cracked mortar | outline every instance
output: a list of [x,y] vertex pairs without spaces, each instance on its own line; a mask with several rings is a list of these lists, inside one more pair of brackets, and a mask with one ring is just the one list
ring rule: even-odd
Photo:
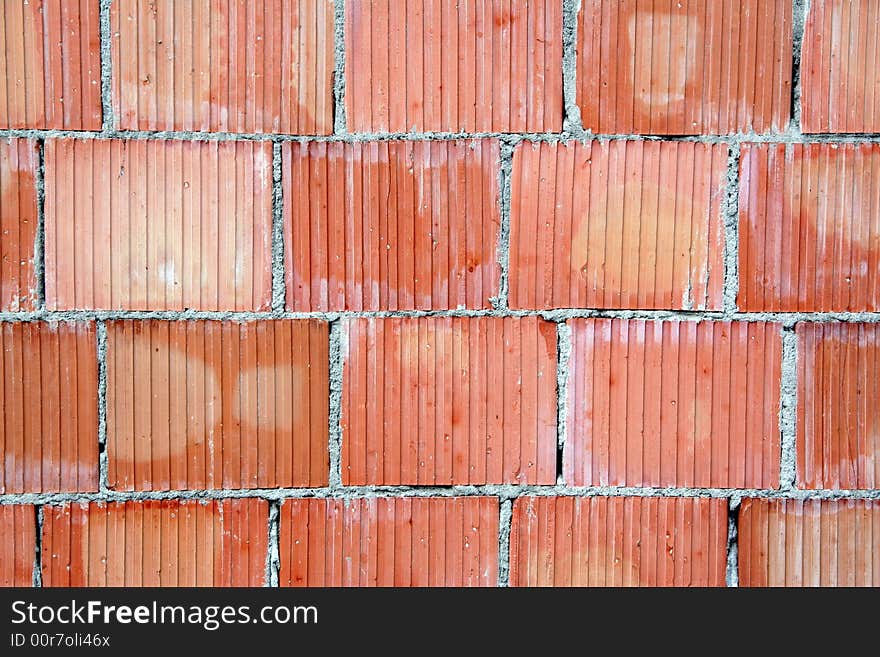
[[279,583],[280,553],[279,542],[280,507],[281,502],[277,500],[270,500],[269,505],[268,532],[268,542],[266,560],[265,586],[272,587],[277,587]]
[[797,398],[797,337],[792,327],[784,327],[782,334],[783,341],[781,375],[780,415],[781,450],[780,479],[780,485],[783,490],[792,490],[796,484],[796,420]]

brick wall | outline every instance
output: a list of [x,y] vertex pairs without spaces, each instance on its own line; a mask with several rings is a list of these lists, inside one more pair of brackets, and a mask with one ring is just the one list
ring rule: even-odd
[[879,6],[867,0],[625,1],[269,0],[262,2],[9,1],[3,5],[0,56],[0,369],[0,583],[7,585],[513,585],[880,585],[880,157]]

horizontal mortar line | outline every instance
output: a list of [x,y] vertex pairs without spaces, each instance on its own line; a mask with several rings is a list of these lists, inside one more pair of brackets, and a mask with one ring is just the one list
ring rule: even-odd
[[45,310],[14,312],[0,312],[0,322],[141,320],[148,319],[176,321],[181,320],[210,320],[250,321],[288,319],[315,319],[329,322],[344,319],[371,318],[465,317],[538,317],[551,321],[563,321],[569,319],[590,318],[699,321],[708,320],[728,320],[758,322],[777,322],[789,327],[798,322],[855,322],[880,323],[880,311],[852,311],[782,312],[750,311],[677,310],[563,308],[559,309],[475,309],[352,311],[218,311],[174,310],[152,311],[124,310]]
[[880,133],[815,133],[805,134],[795,129],[773,133],[737,133],[696,135],[614,134],[595,133],[585,130],[572,130],[556,132],[524,132],[516,133],[494,132],[413,132],[391,133],[352,133],[321,135],[303,135],[279,133],[242,133],[232,132],[112,130],[86,131],[51,129],[1,129],[0,138],[23,138],[46,139],[71,138],[87,140],[116,139],[205,141],[249,141],[272,142],[331,142],[352,143],[401,140],[424,141],[436,140],[497,139],[513,143],[524,141],[539,142],[580,141],[668,141],[735,144],[748,143],[880,143]]
[[343,499],[385,497],[470,497],[487,496],[509,499],[527,496],[610,497],[655,497],[791,499],[796,500],[835,500],[839,499],[866,500],[880,500],[880,489],[752,489],[730,488],[591,486],[490,484],[491,485],[417,486],[350,486],[309,488],[179,490],[157,491],[108,491],[85,493],[29,493],[0,495],[0,505],[25,504],[49,504],[85,502],[111,502],[188,499],[206,500],[225,499],[258,498],[272,501],[303,498]]

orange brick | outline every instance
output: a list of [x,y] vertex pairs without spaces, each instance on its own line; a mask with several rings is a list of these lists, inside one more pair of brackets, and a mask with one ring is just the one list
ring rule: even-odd
[[0,49],[0,129],[17,128],[99,130],[102,122],[99,22],[99,2],[46,2],[42,0],[5,0],[0,11],[0,36],[3,40]]
[[271,299],[272,156],[270,142],[210,142],[142,140],[50,140],[46,142],[46,304],[48,309],[213,310],[268,310]]
[[880,184],[880,144],[748,144],[743,146],[740,166],[739,233],[739,307],[747,311],[874,311],[880,309],[878,242],[880,238],[880,213],[875,192]]
[[3,420],[0,424],[0,451],[3,455],[3,465],[0,469],[0,493],[75,492],[95,491],[98,487],[98,388],[96,335],[94,323],[53,322],[13,323],[0,323],[0,400],[3,410]]
[[38,164],[38,153],[36,140],[0,139],[0,241],[0,311],[36,310],[36,290],[37,286],[34,263],[36,249],[37,217],[37,198],[35,180]]
[[880,81],[877,42],[880,37],[880,6],[872,0],[822,0],[808,4],[801,61],[802,91],[802,130],[808,133],[880,133],[880,94],[876,93]]
[[697,498],[603,497],[582,498],[564,497],[526,497],[517,499],[514,504],[510,543],[510,586],[588,586],[593,587],[678,586],[723,586],[725,581],[727,535],[727,501],[723,499]]
[[583,0],[578,22],[578,74],[577,95],[584,127],[597,133],[704,134],[781,131],[786,129],[790,113],[792,54],[792,3],[788,0],[720,0],[660,2],[605,0]]
[[796,329],[798,340],[798,389],[797,420],[798,482],[802,487],[813,488],[871,489],[880,487],[880,387],[876,379],[880,361],[880,324],[800,323]]
[[498,557],[499,509],[497,498],[484,497],[444,497],[414,498],[327,499],[291,499],[284,502],[281,509],[279,538],[280,558],[280,585],[285,586],[334,587],[493,586],[497,584]]
[[285,243],[288,307],[294,311],[490,308],[489,298],[498,294],[500,271],[497,254],[500,225],[498,190],[499,145],[497,140],[441,142],[289,143],[282,145],[285,212]]
[[36,551],[35,545],[36,525],[36,516],[34,507],[30,505],[0,505],[0,587],[28,587],[32,585]]
[[329,349],[327,323],[302,320],[269,320],[249,322],[149,321],[114,321],[107,324],[107,432],[110,486],[122,490],[169,490],[225,488],[264,488],[326,485],[328,480],[328,431]]
[[880,586],[880,503],[876,500],[787,500],[745,499],[740,509],[738,546],[739,582],[741,586],[779,587]]
[[73,503],[60,506],[46,506],[42,535],[42,565],[43,585],[53,587],[84,586],[146,587],[167,586],[262,586],[265,580],[268,533],[268,503],[261,499],[246,498],[206,501],[190,500],[134,501],[107,503]]
[[734,488],[776,488],[779,484],[780,429],[781,326],[772,323],[738,322],[643,321],[618,319],[572,319],[572,347],[568,382],[567,437],[564,449],[564,481],[578,485],[729,487]]
[[328,134],[332,132],[334,13],[333,0],[270,0],[263,2],[200,0],[193,2],[119,0],[111,4],[113,83],[113,106],[121,129],[144,130],[189,130],[263,133]]
[[563,114],[562,81],[562,5],[556,0],[538,0],[528,3],[501,3],[496,0],[479,0],[463,3],[410,0],[405,7],[383,0],[379,2],[346,1],[345,11],[346,57],[346,114],[349,131],[366,132],[444,131],[449,132],[536,132],[561,130]]
[[724,262],[723,225],[721,207],[726,178],[727,146],[677,142],[613,141],[605,142],[521,143],[515,150],[511,183],[510,303],[512,308],[548,308],[561,307],[671,309],[721,309]]
[[483,317],[475,318],[425,317],[420,318],[354,319],[344,321],[345,340],[342,403],[342,482],[353,485],[435,485],[505,483],[552,484],[556,482],[556,325],[533,317],[511,318]]

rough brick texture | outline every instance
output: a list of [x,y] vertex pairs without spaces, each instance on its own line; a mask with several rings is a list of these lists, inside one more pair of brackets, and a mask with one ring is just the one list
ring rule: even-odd
[[512,586],[620,586],[723,586],[726,565],[727,505],[725,500],[704,498],[544,497],[521,497],[514,504],[510,544],[510,582]]
[[189,500],[136,501],[105,503],[74,503],[44,507],[42,577],[45,586],[261,586],[265,580],[268,516],[268,502],[257,499],[228,499],[211,501]]
[[387,484],[432,485],[506,483],[552,484],[556,481],[556,429],[556,330],[553,324],[533,318],[480,318],[357,319],[344,322],[345,340],[342,411],[342,477],[346,484]]
[[872,586],[880,586],[880,554],[877,537],[880,532],[880,503],[876,500],[781,500],[747,499],[742,502],[739,517],[739,581],[742,586]]
[[791,101],[792,3],[788,0],[743,0],[735,3],[722,0],[659,1],[582,0],[579,17],[578,40],[578,96],[584,127],[596,133],[693,134],[782,131],[787,127]]
[[86,308],[148,310],[266,310],[271,299],[272,151],[269,143],[132,140],[51,140],[46,143],[46,305],[49,310]]
[[110,487],[122,490],[174,490],[220,488],[264,488],[325,485],[328,478],[328,333],[326,323],[301,320],[279,320],[252,322],[115,321],[107,325],[107,433]]
[[380,498],[365,499],[291,499],[282,505],[279,541],[280,551],[280,584],[286,586],[494,586],[497,580],[499,515],[497,499],[485,497],[445,498]]
[[38,150],[35,140],[0,139],[0,229],[2,237],[0,241],[0,311],[23,311],[35,309],[37,304],[37,285],[34,261],[37,250],[36,241],[38,222],[38,205],[36,187],[36,178],[38,166]]
[[0,427],[0,444],[3,454],[3,466],[0,472],[0,493],[73,492],[97,491],[98,484],[98,366],[94,323],[82,322],[0,323],[0,400],[4,414]]
[[85,130],[99,130],[102,125],[99,19],[99,3],[94,1],[5,0],[0,11],[2,46],[0,52],[0,128],[31,128]]
[[112,60],[116,76],[112,86],[114,111],[121,129],[142,130],[184,130],[262,133],[329,134],[332,130],[333,0],[271,0],[264,2],[201,0],[191,3],[163,0],[146,3],[135,0],[116,0],[111,4]]
[[799,484],[807,488],[863,489],[880,489],[880,385],[877,380],[880,352],[880,324],[809,323],[797,325],[799,362],[798,369],[797,466]]
[[35,559],[36,531],[36,515],[34,507],[30,505],[1,505],[0,510],[0,587],[26,587],[32,584]]

